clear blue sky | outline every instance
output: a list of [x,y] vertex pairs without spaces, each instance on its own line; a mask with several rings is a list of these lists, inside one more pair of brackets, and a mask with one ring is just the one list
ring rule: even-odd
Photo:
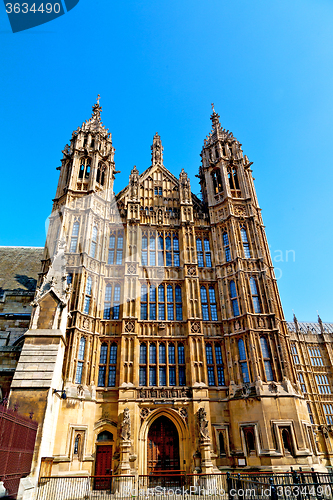
[[2,176],[0,245],[44,246],[45,222],[50,212],[58,178],[61,151],[75,129],[90,116],[92,105],[100,92],[104,123],[113,134],[116,166],[122,173],[117,176],[115,188],[117,192],[127,184],[130,170],[135,163],[141,173],[150,165],[150,146],[157,130],[163,139],[165,166],[177,176],[183,167],[191,177],[193,193],[200,191],[195,176],[200,163],[200,153],[204,138],[210,131],[210,103],[214,102],[224,127],[231,130],[241,143],[253,166],[257,192],[278,277],[278,282],[286,317],[291,320],[293,308],[299,320],[315,321],[317,309],[324,321],[333,321],[332,302],[332,219],[333,53],[333,4],[331,0],[253,0],[133,0],[126,1],[80,0],[78,6],[62,17],[44,25],[24,32],[12,34],[3,5],[0,6],[1,108]]

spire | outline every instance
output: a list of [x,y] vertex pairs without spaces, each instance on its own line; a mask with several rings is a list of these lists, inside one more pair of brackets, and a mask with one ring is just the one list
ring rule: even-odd
[[219,119],[220,117],[216,112],[214,108],[214,103],[211,104],[212,109],[212,113],[211,118],[213,126],[213,130],[219,130],[217,129],[221,126],[220,125]]
[[299,330],[299,327],[297,318],[294,313],[294,310],[293,312],[293,319],[295,326],[296,332],[300,331]]
[[82,128],[83,130],[92,132],[96,131],[103,132],[108,132],[108,128],[106,130],[101,120],[101,116],[102,108],[100,105],[100,94],[98,94],[96,102],[93,106],[92,109],[92,115],[90,119],[86,121]]
[[[322,334],[324,334],[325,330],[324,331],[324,326],[320,316],[319,317],[319,313],[318,316],[318,321],[320,328]],[[318,313],[318,311],[316,312]]]
[[156,132],[153,139],[153,145],[151,146],[152,154],[152,166],[157,165],[163,165],[163,149],[161,139],[158,133]]

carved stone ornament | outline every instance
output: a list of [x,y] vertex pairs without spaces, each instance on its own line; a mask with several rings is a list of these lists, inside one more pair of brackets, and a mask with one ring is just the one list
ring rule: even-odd
[[129,321],[125,321],[125,332],[127,333],[131,333],[135,331],[135,322],[130,320]]
[[235,205],[234,210],[235,215],[240,216],[245,216],[246,214],[246,210],[245,206],[236,206]]
[[32,305],[36,306],[47,293],[52,291],[64,307],[67,303],[71,292],[71,284],[67,285],[66,272],[66,259],[65,255],[66,247],[66,241],[62,238],[58,244],[58,248],[52,260],[51,265],[43,279],[42,283],[38,290],[33,302]]
[[182,408],[179,410],[179,414],[183,419],[183,421],[184,419],[186,423],[188,418],[188,413],[186,408]]
[[192,266],[191,265],[187,266],[187,275],[190,276],[195,276],[196,274],[196,266]]
[[201,333],[201,329],[200,322],[192,322],[191,325],[191,333]]
[[123,419],[121,425],[121,438],[125,441],[129,441],[131,437],[131,426],[130,413],[128,408],[125,408],[123,414]]
[[242,390],[242,397],[246,398],[249,397],[251,390],[249,385],[248,384],[244,384]]
[[277,384],[273,381],[269,386],[270,393],[271,392],[276,394],[278,392],[278,388]]
[[82,327],[84,330],[88,330],[89,332],[90,328],[90,319],[88,318],[83,318],[82,321]]
[[82,398],[84,395],[84,390],[82,385],[78,385],[77,390],[77,394],[79,398]]
[[200,408],[197,413],[198,417],[199,432],[201,441],[206,441],[210,440],[209,429],[209,423],[207,419],[207,414],[205,409],[204,408]]
[[140,417],[143,419],[147,418],[150,413],[150,409],[146,408],[142,408],[140,412]]
[[136,274],[136,269],[137,271],[136,264],[128,264],[127,270],[128,274]]
[[258,326],[259,328],[263,328],[265,325],[264,320],[262,318],[258,318]]

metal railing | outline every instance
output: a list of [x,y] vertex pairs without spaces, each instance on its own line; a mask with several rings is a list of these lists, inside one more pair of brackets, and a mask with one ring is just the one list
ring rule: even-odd
[[317,473],[312,470],[307,472],[293,470],[287,473],[247,473],[187,474],[182,471],[176,471],[165,473],[161,471],[157,474],[143,475],[76,476],[40,478],[38,486],[36,500],[88,500],[92,499],[105,500],[122,500],[136,498],[140,500],[152,497],[162,500],[244,500],[248,499],[263,500],[333,500],[333,473]]

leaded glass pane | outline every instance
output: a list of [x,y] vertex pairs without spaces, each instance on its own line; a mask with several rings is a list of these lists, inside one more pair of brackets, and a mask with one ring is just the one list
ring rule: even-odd
[[100,354],[100,364],[106,364],[107,360],[107,352],[108,348],[107,344],[103,344],[101,345]]

